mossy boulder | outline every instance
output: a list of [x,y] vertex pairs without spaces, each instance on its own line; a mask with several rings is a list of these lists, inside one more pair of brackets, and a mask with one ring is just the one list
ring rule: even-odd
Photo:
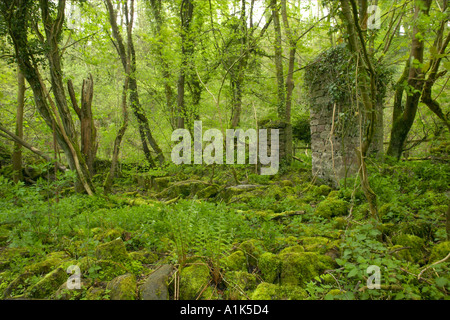
[[196,193],[196,197],[202,199],[207,199],[211,198],[215,196],[219,193],[219,186],[215,184],[211,185],[210,185],[200,190]]
[[324,262],[328,261],[329,257],[323,258],[327,256],[321,256],[322,259],[319,259],[319,255],[314,252],[287,252],[278,254],[281,261],[281,266],[280,281],[282,285],[297,285],[302,286],[326,269]]
[[85,299],[88,300],[102,300],[105,294],[105,288],[101,287],[97,287],[91,286],[86,292]]
[[59,267],[51,272],[44,276],[44,278],[39,281],[28,289],[26,293],[26,297],[34,298],[38,298],[40,299],[49,297],[53,293],[67,280],[68,276],[66,272],[63,268]]
[[180,275],[180,286],[179,291],[181,300],[195,300],[199,298],[201,299],[206,296],[203,291],[208,284],[210,280],[210,271],[207,265],[199,263],[200,264],[195,264],[182,268]]
[[307,292],[303,289],[297,286],[283,285],[279,285],[265,282],[261,282],[252,294],[251,297],[252,300],[304,300],[308,298]]
[[247,259],[243,251],[239,250],[237,250],[226,257],[222,259],[222,263],[225,269],[231,271],[240,271],[238,270],[246,271],[247,269]]
[[400,234],[392,238],[392,241],[395,245],[404,247],[405,249],[397,251],[396,254],[398,257],[404,260],[417,263],[423,259],[423,251],[425,243],[425,240],[421,238],[414,235],[406,234]]
[[247,260],[247,266],[249,270],[253,269],[253,268],[257,267],[257,263],[260,256],[265,250],[262,241],[254,239],[250,239],[241,243],[238,247],[239,250],[243,251]]
[[348,211],[348,204],[345,200],[332,198],[330,199],[327,198],[321,202],[317,205],[315,213],[319,216],[323,217],[324,218],[331,218],[333,217],[346,215]]
[[122,261],[126,261],[130,259],[123,240],[120,238],[103,244],[97,245],[95,253],[97,259],[103,260]]
[[106,288],[109,292],[110,300],[136,300],[136,279],[135,275],[128,273],[117,277],[108,282]]
[[27,248],[15,248],[3,247],[5,248],[0,248],[0,271],[2,271],[8,269],[13,262],[17,259],[19,259],[29,257],[30,253]]
[[315,195],[320,196],[328,196],[331,191],[332,190],[330,186],[326,185],[321,185],[314,190]]
[[281,270],[281,266],[282,262],[279,257],[279,256],[270,252],[264,252],[260,257],[258,261],[258,267],[261,272],[263,278],[265,282],[272,283],[278,282],[280,276]]
[[129,253],[129,258],[140,262],[143,264],[151,264],[155,263],[158,259],[158,255],[152,252],[146,250],[142,250],[138,251],[134,251]]
[[52,300],[78,300],[82,298],[84,292],[91,286],[93,281],[90,279],[89,279],[84,278],[80,279],[80,288],[76,288],[70,289],[67,286],[67,281],[62,284],[57,291],[52,294],[50,298]]
[[26,271],[25,272],[20,274],[11,281],[3,292],[2,294],[2,298],[5,299],[23,294],[25,290],[28,285],[29,280],[33,277],[33,273]]
[[107,260],[99,260],[95,258],[87,257],[83,257],[79,262],[79,266],[82,273],[87,273],[89,277],[93,278],[97,278],[102,281],[109,281],[118,276],[130,271],[124,266],[123,262],[119,261]]
[[157,195],[157,198],[162,198],[171,199],[179,197],[184,198],[192,197],[197,194],[201,190],[206,188],[211,185],[205,181],[197,180],[187,180],[183,181],[173,182],[169,187],[165,189]]
[[339,247],[339,241],[333,240],[335,241],[331,241],[330,239],[323,237],[318,236],[316,237],[304,237],[300,239],[300,243],[301,243],[305,251],[312,252],[317,252],[323,254],[330,250],[331,248],[336,247],[334,246]]
[[34,274],[46,274],[48,273],[69,259],[69,257],[65,252],[61,251],[57,252],[52,252],[45,256],[44,260],[40,261],[36,263],[32,264],[26,268],[26,270]]
[[432,247],[431,253],[429,259],[429,263],[431,263],[444,259],[450,252],[450,241],[445,241],[437,244]]
[[244,185],[231,186],[226,188],[220,192],[220,198],[227,202],[234,202],[241,201],[244,199],[250,199],[256,195],[264,191],[268,187],[264,185],[242,184]]
[[94,239],[100,241],[104,241],[106,242],[115,240],[122,237],[122,235],[124,232],[124,230],[120,228],[115,228],[113,229],[108,229],[104,231],[99,232],[94,235]]
[[305,250],[303,246],[299,245],[295,245],[293,246],[287,247],[281,250],[279,254],[281,255],[287,253],[300,253],[305,252]]
[[245,271],[230,271],[225,273],[224,278],[226,283],[227,289],[225,294],[227,298],[231,300],[244,299],[246,298],[246,293],[250,290],[254,290],[257,285],[257,279],[255,274],[252,274]]

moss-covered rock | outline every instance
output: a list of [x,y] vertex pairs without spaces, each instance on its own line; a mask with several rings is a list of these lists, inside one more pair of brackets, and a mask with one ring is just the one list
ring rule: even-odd
[[105,294],[105,288],[101,287],[97,287],[91,286],[86,292],[85,299],[88,300],[102,300]]
[[331,218],[337,216],[342,216],[347,214],[348,210],[348,203],[345,201],[341,199],[335,199],[333,198],[329,199],[327,198],[321,202],[317,205],[315,213],[319,216],[323,217],[324,218]]
[[247,260],[247,266],[249,270],[253,269],[253,268],[257,267],[257,263],[260,256],[265,250],[262,241],[254,239],[250,239],[243,242],[239,245],[238,249],[243,251]]
[[287,247],[281,250],[279,254],[281,255],[285,253],[300,253],[305,252],[305,250],[303,246],[299,245],[295,245],[293,246]]
[[78,300],[82,298],[83,294],[92,284],[92,280],[90,279],[80,279],[80,288],[76,288],[70,289],[67,286],[67,281],[62,284],[57,291],[52,294],[50,298],[52,300]]
[[432,247],[431,253],[429,259],[429,263],[431,263],[444,259],[450,252],[450,241],[445,241],[437,244]]
[[211,185],[210,185],[200,190],[196,193],[197,198],[203,199],[207,199],[211,198],[215,196],[219,193],[219,186],[215,184]]
[[278,255],[276,255],[270,252],[264,252],[260,257],[258,261],[258,267],[261,272],[263,278],[265,282],[272,283],[278,282],[280,277],[281,269],[281,265],[282,263]]
[[106,290],[109,290],[109,295],[111,300],[136,300],[136,277],[132,274],[125,274],[115,278],[108,282],[107,287],[106,285]]
[[124,243],[120,238],[103,244],[97,245],[95,253],[97,259],[104,260],[121,261],[125,261],[129,260],[129,256]]
[[400,234],[392,238],[392,242],[396,245],[404,247],[405,249],[397,251],[395,254],[400,258],[407,261],[414,262],[418,262],[423,259],[423,250],[425,242],[423,239],[414,235],[406,234]]
[[0,271],[2,271],[8,269],[13,261],[17,259],[22,258],[29,257],[30,253],[26,248],[15,248],[3,247],[5,248],[0,248]]
[[327,185],[321,185],[315,189],[314,192],[316,195],[321,196],[328,196],[331,191],[331,187],[330,187]]
[[208,284],[210,280],[210,272],[208,266],[204,264],[194,264],[183,268],[180,273],[180,286],[179,291],[181,300],[195,300],[199,298],[201,299],[205,297],[204,292],[202,292]]
[[231,271],[246,271],[247,269],[247,259],[243,251],[239,250],[237,250],[226,257],[222,259],[222,264],[224,268],[225,269]]
[[298,285],[302,286],[320,274],[325,269],[325,265],[319,259],[319,255],[314,252],[288,252],[284,253],[280,253],[278,258],[282,261],[280,279],[282,285]]
[[25,289],[27,288],[29,280],[33,277],[33,273],[25,271],[25,272],[20,274],[11,281],[3,292],[2,294],[2,298],[5,299],[15,296],[21,295],[23,294]]
[[36,263],[32,264],[26,268],[26,270],[34,274],[46,274],[48,273],[69,259],[69,257],[65,252],[61,251],[57,252],[53,252],[48,254],[43,260]]
[[114,228],[112,229],[108,229],[104,231],[102,231],[94,235],[94,239],[100,241],[104,241],[106,242],[115,240],[122,237],[122,235],[124,232],[125,231],[121,228]]
[[339,241],[333,240],[335,241],[331,241],[330,239],[323,237],[318,236],[316,237],[301,237],[300,242],[305,250],[305,251],[312,252],[317,252],[322,254],[325,253],[335,246],[339,248]]
[[297,286],[283,285],[279,285],[265,282],[261,282],[251,296],[251,300],[304,300],[308,298],[308,294],[305,290]]
[[224,278],[227,288],[225,295],[227,299],[234,300],[241,299],[245,299],[247,295],[245,294],[250,290],[255,290],[257,283],[257,279],[255,275],[244,271],[231,271],[225,273]]
[[162,198],[171,199],[179,197],[184,198],[192,197],[197,194],[201,190],[206,188],[211,185],[205,181],[197,180],[187,180],[183,181],[173,182],[169,187],[160,192],[157,196],[157,198]]
[[26,293],[26,297],[34,298],[38,298],[40,299],[49,297],[53,293],[67,280],[68,276],[66,272],[63,268],[60,267],[45,275],[45,277],[35,284],[28,289]]
[[148,250],[142,250],[138,251],[134,251],[129,253],[130,260],[131,259],[141,262],[143,264],[151,264],[155,263],[158,259],[158,255],[155,254],[155,253],[147,251]]

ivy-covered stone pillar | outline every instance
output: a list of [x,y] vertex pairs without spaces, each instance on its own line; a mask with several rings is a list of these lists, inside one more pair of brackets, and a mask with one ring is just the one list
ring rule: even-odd
[[[364,132],[366,117],[362,103],[359,99],[355,84],[356,63],[345,46],[341,45],[330,49],[322,54],[306,69],[305,82],[308,92],[310,119],[312,162],[313,175],[320,179],[322,183],[336,187],[349,176],[357,171],[356,150],[364,136]],[[383,99],[389,73],[379,66],[377,70],[378,74],[377,79],[377,122],[375,126],[374,138],[371,144],[370,153],[374,154],[383,153]]]

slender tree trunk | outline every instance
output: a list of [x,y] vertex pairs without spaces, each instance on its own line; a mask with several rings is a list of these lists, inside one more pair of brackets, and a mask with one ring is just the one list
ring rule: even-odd
[[[23,139],[23,123],[24,103],[25,85],[25,81],[24,77],[22,73],[19,68],[19,70],[17,75],[18,79],[18,95],[17,100],[16,123],[16,136]],[[16,183],[23,179],[22,170],[22,146],[19,142],[15,142],[14,147],[14,151],[12,157],[13,168],[14,172],[13,179],[15,183]]]
[[279,17],[279,10],[277,0],[271,0],[270,6],[271,6],[273,20],[275,32],[275,40],[274,44],[275,50],[275,63],[278,94],[277,109],[280,120],[285,121],[286,119],[286,97],[285,82],[283,73],[282,52],[281,31],[281,27]]
[[177,101],[176,120],[176,124],[177,128],[184,128],[187,116],[185,105],[185,92],[186,74],[189,67],[188,64],[193,51],[193,47],[192,40],[189,36],[190,24],[192,20],[194,7],[192,0],[182,0],[181,5],[181,61],[180,72],[177,84]]
[[[155,166],[148,144],[152,147],[156,154],[160,164],[163,164],[165,160],[161,149],[152,135],[150,128],[149,122],[141,105],[139,99],[136,76],[136,56],[132,36],[132,30],[134,15],[134,0],[130,0],[132,5],[128,6],[128,0],[125,3],[125,13],[127,32],[127,49],[126,49],[116,21],[117,17],[116,12],[110,0],[105,0],[106,6],[109,14],[109,18],[114,38],[116,42],[115,45],[125,71],[129,77],[130,104],[133,112],[138,122],[138,127],[143,147],[144,153],[151,166]],[[128,7],[130,10],[130,15],[128,12]],[[128,63],[131,68],[128,68]]]

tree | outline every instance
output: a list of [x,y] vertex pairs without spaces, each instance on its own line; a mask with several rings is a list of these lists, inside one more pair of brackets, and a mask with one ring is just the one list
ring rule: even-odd
[[[17,105],[16,120],[16,136],[23,139],[23,123],[24,105],[25,83],[25,79],[22,73],[19,68],[17,73],[18,83]],[[14,176],[13,178],[16,183],[23,179],[22,170],[22,146],[20,143],[16,142],[14,146],[14,151],[12,157]]]
[[[59,45],[63,30],[66,0],[59,0],[54,10],[48,0],[41,0],[36,4],[29,0],[22,1],[18,0],[10,1],[2,0],[0,4],[3,17],[6,23],[7,30],[13,43],[16,58],[20,69],[23,73],[33,92],[36,107],[48,126],[53,130],[57,141],[67,158],[71,169],[77,172],[79,184],[77,189],[86,191],[90,195],[95,194],[95,188],[90,178],[89,170],[77,142],[77,136],[71,114],[68,108],[63,82],[63,73],[61,67],[61,53]],[[42,48],[46,48],[45,55],[49,67],[52,90],[56,103],[54,102],[41,77],[37,60],[33,47],[28,38],[30,25],[33,26],[34,32]],[[40,33],[38,26],[39,21],[44,25],[45,34]]]
[[[149,149],[148,144],[152,147],[161,166],[165,161],[165,160],[162,150],[154,138],[151,131],[148,119],[142,106],[139,99],[138,89],[136,75],[136,54],[133,42],[132,33],[132,21],[134,13],[134,0],[131,0],[131,4],[128,4],[128,0],[125,3],[126,19],[128,23],[128,50],[125,49],[125,46],[117,24],[117,14],[112,4],[111,0],[105,0],[106,5],[109,15],[109,19],[115,41],[114,45],[119,55],[125,72],[127,72],[127,61],[130,60],[129,77],[130,103],[134,114],[138,122],[140,136],[144,152],[149,163],[154,167],[154,162]],[[132,18],[128,21],[128,11]]]

